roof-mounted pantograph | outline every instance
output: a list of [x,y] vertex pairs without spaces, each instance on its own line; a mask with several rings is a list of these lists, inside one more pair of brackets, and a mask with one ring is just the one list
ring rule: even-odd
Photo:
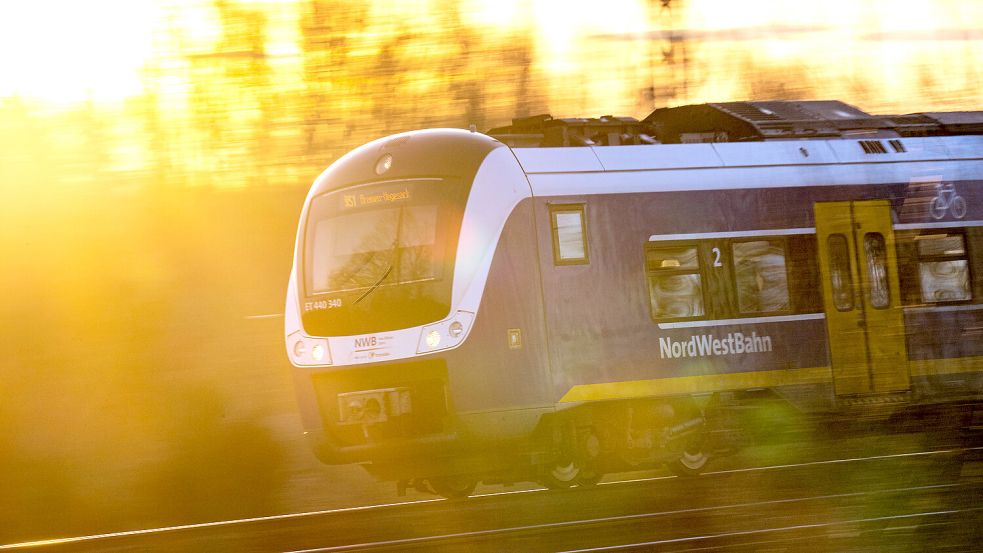
[[513,119],[512,125],[490,129],[487,134],[513,147],[546,147],[660,144],[825,139],[870,139],[880,145],[879,139],[893,139],[905,137],[947,136],[983,133],[983,111],[951,112],[930,112],[902,115],[872,115],[840,101],[762,101],[758,102],[725,102],[657,109],[641,121],[631,117],[604,116],[597,118],[553,118],[549,114]]

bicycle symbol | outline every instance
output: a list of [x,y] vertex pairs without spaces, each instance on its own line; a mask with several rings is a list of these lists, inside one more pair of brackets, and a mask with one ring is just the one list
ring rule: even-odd
[[941,183],[936,185],[937,194],[932,200],[929,206],[929,211],[932,217],[937,220],[942,219],[950,209],[954,218],[961,219],[966,215],[967,210],[967,206],[964,198],[956,194],[955,186],[952,183],[946,184]]

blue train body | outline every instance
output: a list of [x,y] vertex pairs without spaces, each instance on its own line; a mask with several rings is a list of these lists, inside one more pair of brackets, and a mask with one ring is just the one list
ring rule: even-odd
[[838,102],[761,102],[717,104],[658,110],[646,119],[557,120],[533,117],[485,134],[454,130],[416,131],[371,142],[337,161],[315,181],[303,210],[287,300],[285,333],[306,429],[320,458],[328,463],[363,463],[382,478],[411,481],[445,495],[465,495],[477,482],[529,478],[554,487],[590,483],[606,471],[665,463],[681,474],[701,471],[716,447],[709,436],[729,408],[764,390],[804,411],[837,412],[873,404],[901,408],[915,404],[979,398],[983,376],[983,112],[877,118]]

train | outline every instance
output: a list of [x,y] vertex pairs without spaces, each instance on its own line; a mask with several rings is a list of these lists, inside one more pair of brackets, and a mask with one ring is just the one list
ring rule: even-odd
[[318,459],[327,464],[361,464],[377,478],[449,497],[466,497],[481,483],[537,482],[551,488],[589,486],[610,472],[663,466],[680,475],[700,474],[711,459],[741,444],[741,413],[768,397],[800,412],[854,416],[942,402],[979,401],[983,376],[983,111],[873,115],[838,100],[740,101],[659,108],[646,117],[554,118],[548,115],[523,117],[483,133],[470,129],[426,129],[380,138],[337,158],[312,184],[301,212],[285,307],[285,340],[305,432]]

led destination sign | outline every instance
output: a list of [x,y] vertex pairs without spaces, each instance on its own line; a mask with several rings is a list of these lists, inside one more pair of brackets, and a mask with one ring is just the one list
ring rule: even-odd
[[376,194],[357,194],[344,195],[343,200],[345,208],[351,208],[363,206],[387,203],[391,203],[399,201],[409,200],[412,197],[408,188],[404,188],[403,190],[394,192],[384,192]]

